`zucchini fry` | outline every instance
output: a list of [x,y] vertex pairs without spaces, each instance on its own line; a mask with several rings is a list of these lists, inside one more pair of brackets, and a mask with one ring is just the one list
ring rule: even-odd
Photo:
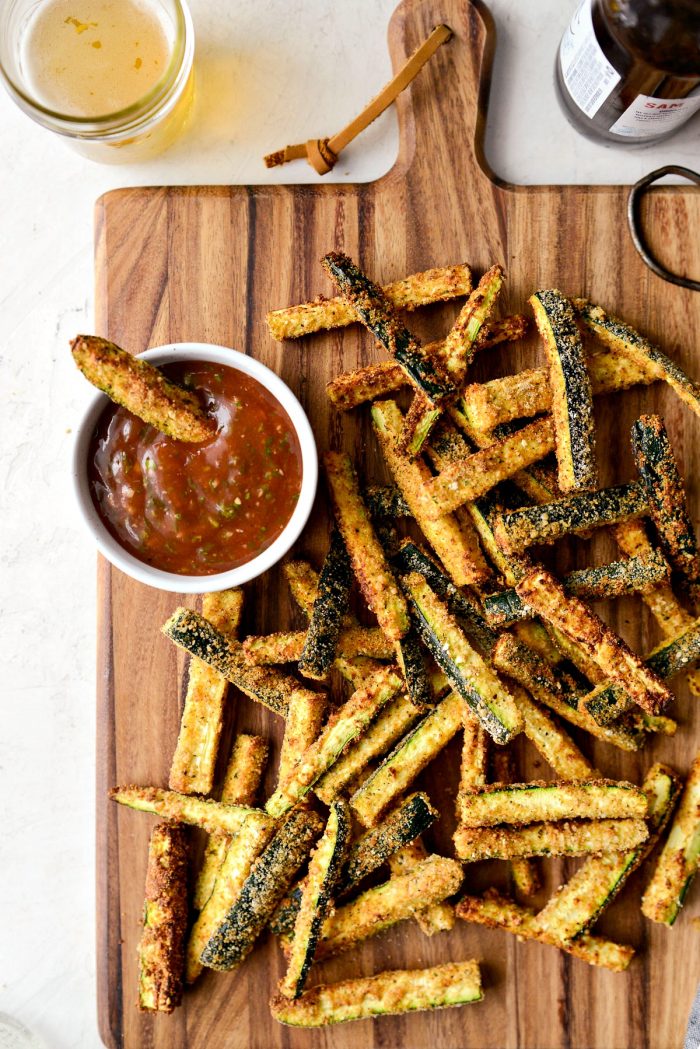
[[198,613],[180,606],[161,629],[163,633],[178,646],[214,668],[224,677],[251,698],[261,703],[276,714],[285,717],[290,694],[300,686],[294,677],[269,668],[251,666],[246,663],[241,646],[226,637]]
[[639,706],[652,715],[661,713],[665,705],[673,698],[673,694],[658,676],[587,606],[577,598],[568,597],[556,579],[543,569],[536,568],[515,586],[518,595],[542,617],[581,649],[615,682],[621,685]]
[[524,824],[559,820],[582,819],[605,819],[644,818],[647,810],[646,796],[639,788],[628,782],[603,779],[582,781],[561,781],[550,783],[543,781],[506,785],[496,784],[471,788],[460,796],[460,820],[463,825],[476,828],[491,827],[501,824]]
[[[511,859],[509,863],[510,875],[513,886],[518,893],[527,897],[534,895],[538,892],[541,886],[541,875],[535,859],[528,857]],[[508,748],[497,748],[492,754],[493,773],[494,781],[501,783],[511,783],[517,780],[514,769],[513,755]]]
[[533,823],[523,826],[472,827],[460,824],[454,834],[455,854],[465,863],[494,859],[503,860],[532,857],[561,855],[570,857],[623,851],[637,846],[646,840],[648,832],[643,819],[618,818],[582,819]]
[[503,481],[511,477],[522,469],[543,458],[554,449],[554,427],[550,418],[544,418],[531,423],[511,434],[475,452],[461,463],[455,463],[443,470],[426,485],[426,491],[432,500],[429,512],[433,518],[452,511],[466,502],[475,500]]
[[533,939],[556,947],[590,964],[608,969],[614,972],[622,972],[628,968],[635,952],[631,946],[621,945],[598,937],[585,934],[570,943],[556,940],[537,929],[534,911],[523,907],[502,896],[495,889],[488,889],[483,897],[464,896],[456,908],[456,913],[459,918],[494,928],[502,928],[514,934],[520,939]]
[[316,957],[319,960],[336,955],[381,932],[400,921],[413,917],[427,906],[438,903],[455,894],[460,888],[463,878],[462,866],[454,860],[432,855],[402,875],[396,876],[381,884],[366,891],[347,904],[340,906],[326,919],[318,945]]
[[410,600],[419,632],[425,644],[457,693],[469,706],[484,728],[497,743],[506,743],[522,730],[522,720],[513,699],[490,667],[470,645],[465,635],[445,605],[434,593],[423,576],[415,572],[401,578]]
[[455,693],[450,693],[432,710],[400,741],[392,752],[351,797],[350,804],[354,814],[361,824],[366,827],[375,825],[383,812],[395,800],[446,745],[462,726],[464,713],[464,701]]
[[295,999],[300,996],[309,973],[320,934],[331,904],[337,883],[345,860],[350,836],[351,822],[350,812],[344,799],[335,799],[331,805],[330,814],[323,834],[310,860],[308,874],[303,887],[300,905],[295,924],[293,940],[286,973],[279,986],[280,993],[286,998]]
[[175,792],[155,787],[123,786],[109,790],[109,797],[118,803],[132,809],[157,815],[165,819],[197,826],[211,834],[236,834],[245,822],[251,820],[267,825],[271,822],[263,811],[243,805],[228,805],[211,799],[179,794]]
[[149,845],[143,925],[143,930],[138,950],[139,960],[139,985],[138,1006],[141,1011],[171,1013],[182,1001],[185,951],[185,939],[188,913],[187,896],[187,842],[184,829],[167,823],[159,823],[152,830]]
[[569,300],[557,290],[537,291],[529,300],[549,363],[549,375],[552,405],[551,410],[555,428],[559,487],[564,492],[581,492],[597,488],[597,468],[595,458],[595,439],[591,383],[587,372],[582,342],[573,308]]
[[465,710],[463,722],[463,741],[460,765],[460,779],[458,795],[472,787],[484,785],[487,781],[489,754],[489,735],[473,715]]
[[352,582],[352,572],[349,557],[342,537],[337,529],[333,529],[330,540],[330,545],[319,574],[316,599],[310,616],[308,629],[299,663],[299,670],[304,676],[317,680],[324,681],[335,657],[343,616],[347,613]]
[[503,550],[512,554],[519,553],[534,544],[553,543],[564,535],[585,533],[590,530],[647,514],[649,510],[648,498],[642,485],[634,483],[604,489],[591,493],[566,497],[546,504],[519,509],[502,515],[493,528],[496,541]]
[[257,938],[264,928],[323,829],[323,823],[317,814],[301,806],[290,813],[260,857],[253,865],[234,902],[208,941],[201,954],[201,960],[204,965],[218,970],[230,970],[242,961],[252,949]]
[[[382,292],[393,308],[412,311],[422,306],[467,295],[471,292],[472,284],[470,268],[464,263],[450,267],[436,268],[413,274],[383,287]],[[330,299],[321,297],[314,301],[269,312],[266,319],[271,336],[278,341],[297,338],[322,330],[337,329],[357,322],[358,318],[354,309],[343,296]]]
[[344,540],[360,588],[370,608],[374,612],[385,635],[391,640],[398,640],[407,633],[410,625],[407,606],[401,591],[392,574],[371,523],[370,518],[361,496],[355,472],[348,456],[341,453],[326,452],[324,458],[327,478],[339,530]]
[[483,275],[476,288],[472,291],[447,336],[444,343],[443,352],[447,373],[456,386],[462,386],[469,366],[473,357],[475,347],[480,331],[489,321],[504,281],[504,274],[501,265],[494,265]]
[[185,442],[200,443],[215,437],[216,427],[214,420],[207,415],[195,395],[165,378],[161,371],[146,361],[138,358],[105,339],[95,336],[78,335],[71,343],[73,359],[85,377],[112,400],[171,438]]
[[676,802],[680,787],[680,780],[672,770],[657,763],[647,773],[642,787],[648,798],[647,824],[649,836],[641,847],[626,852],[610,853],[588,859],[576,872],[550,899],[544,909],[537,914],[536,923],[539,929],[564,941],[569,941],[588,931],[616,896],[630,875],[643,861],[657,842]]
[[696,414],[700,414],[700,391],[698,387],[675,362],[668,357],[657,347],[650,343],[634,329],[618,319],[608,315],[602,308],[587,301],[576,299],[574,304],[579,317],[585,328],[606,346],[618,353],[626,356],[638,367],[645,370],[655,379],[660,379],[666,382],[683,402]]
[[339,757],[345,746],[360,735],[385,704],[401,690],[404,683],[394,667],[386,667],[376,673],[370,683],[355,692],[346,703],[332,714],[315,742],[303,753],[286,778],[266,803],[266,812],[275,818],[279,818],[308,793],[311,788]]
[[[223,676],[194,656],[190,662],[188,683],[177,743],[170,770],[169,787],[181,793],[209,794],[212,790],[223,718],[223,708],[229,684]],[[240,623],[243,604],[243,592],[240,588],[214,593],[204,594],[201,614],[225,636],[235,639]]]
[[401,323],[381,288],[374,284],[347,256],[332,251],[321,260],[323,266],[359,319],[392,357],[402,366],[410,382],[436,407],[456,396],[456,387],[447,379],[438,357],[428,354],[418,341]]
[[[593,779],[600,776],[569,736],[542,707],[531,699],[527,691],[522,686],[513,686],[511,692],[523,718],[525,734],[556,774],[564,779],[577,780]],[[498,751],[493,757],[498,758]]]
[[457,1006],[479,1001],[483,998],[479,968],[476,960],[448,963],[421,970],[397,970],[381,972],[373,976],[347,980],[339,983],[317,986],[304,993],[301,998],[293,1002],[281,996],[272,999],[270,1005],[273,1017],[281,1023],[295,1027],[310,1028],[386,1015],[395,1015]]
[[[567,595],[585,598],[613,598],[631,593],[644,592],[667,580],[669,576],[669,567],[663,556],[657,551],[653,551],[647,556],[633,557],[611,562],[603,566],[578,570],[568,574],[561,581]],[[489,622],[494,626],[502,627],[533,616],[535,612],[524,604],[513,588],[485,596],[483,603],[484,611]]]
[[480,550],[478,540],[471,529],[465,530],[453,515],[446,515],[436,520],[432,517],[431,501],[426,493],[431,477],[428,467],[420,461],[412,462],[398,450],[398,445],[403,419],[400,411],[394,400],[374,403],[372,409],[372,420],[375,433],[390,471],[416,521],[457,586],[483,582],[490,574]]
[[[253,806],[268,757],[269,745],[263,737],[245,734],[239,734],[234,741],[226,772],[220,800],[223,805]],[[193,896],[195,909],[202,910],[213,890],[217,875],[231,842],[229,835],[209,835],[206,845],[201,867],[198,873]]]
[[300,687],[290,698],[279,760],[278,783],[283,783],[291,773],[294,766],[304,753],[318,738],[325,718],[328,706],[326,696]]
[[648,496],[651,513],[664,551],[672,566],[680,575],[693,605],[697,608],[700,603],[700,557],[694,527],[689,513],[686,494],[663,420],[658,415],[644,416],[636,420],[632,427],[632,443],[637,469]]
[[[263,666],[300,661],[309,637],[308,631],[291,631],[258,636],[250,634],[242,643],[241,649],[246,661],[250,666]],[[394,648],[379,628],[348,626],[340,631],[333,658],[353,659],[357,656],[368,656],[375,659],[391,659],[394,654]]]
[[650,920],[670,926],[675,922],[700,863],[700,754],[691,767],[670,832],[642,900],[642,912]]
[[365,491],[365,502],[372,518],[386,518],[411,517],[411,512],[399,488],[394,485],[369,485]]
[[[415,919],[424,935],[431,936],[442,931],[450,931],[455,925],[454,906],[447,902],[438,902],[415,912]],[[392,876],[399,876],[408,874],[428,858],[428,852],[421,838],[417,836],[411,843],[392,853],[388,860],[389,866]]]

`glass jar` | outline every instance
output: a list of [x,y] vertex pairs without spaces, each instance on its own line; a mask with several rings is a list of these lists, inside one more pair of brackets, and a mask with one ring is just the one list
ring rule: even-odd
[[[67,54],[61,66],[61,37],[52,24],[37,29],[37,17],[45,17],[51,6],[60,7],[60,0],[7,0],[0,8],[0,74],[10,95],[21,109],[40,125],[61,136],[72,146],[91,160],[110,163],[125,163],[151,158],[166,149],[183,129],[191,109],[194,85],[194,31],[191,16],[184,0],[132,0],[132,10],[149,19],[138,24],[133,36],[144,36],[143,28],[160,35],[163,52],[162,71],[154,72],[142,95],[137,95],[121,108],[102,113],[85,115],[86,106],[76,97],[75,104],[55,104],[51,91],[37,89],[39,82],[50,89],[52,71],[57,68],[64,76],[72,57]],[[101,41],[109,31],[104,17],[111,0],[96,0],[99,21],[89,21],[91,5],[89,0],[79,8],[81,21],[58,10],[58,27],[67,33],[65,42],[75,48],[75,32],[81,44],[96,50],[88,52],[93,63],[109,60],[111,52]],[[110,66],[107,72],[114,77],[115,98],[123,88],[117,68]],[[119,27],[115,46],[121,46],[128,35]],[[99,81],[98,95],[109,85],[104,78]],[[141,61],[136,49],[133,68],[138,70]],[[139,40],[129,41],[130,46],[138,48]],[[46,53],[36,52],[45,42]],[[53,66],[49,64],[47,53],[50,48]],[[75,78],[76,91],[84,86]],[[123,5],[119,13],[123,18],[127,10]],[[100,67],[95,65],[95,77],[99,77]]]

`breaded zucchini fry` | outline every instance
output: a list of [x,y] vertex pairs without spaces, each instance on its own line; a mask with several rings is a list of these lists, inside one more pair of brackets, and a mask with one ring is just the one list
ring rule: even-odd
[[179,794],[175,792],[156,787],[123,786],[111,789],[108,796],[118,803],[132,809],[158,815],[163,818],[196,826],[211,834],[236,834],[245,822],[251,819],[267,825],[272,821],[263,811],[243,805],[226,805],[213,799]]
[[[250,635],[242,641],[242,652],[247,663],[252,666],[264,666],[299,661],[307,643],[308,631],[291,631],[258,636]],[[338,658],[352,659],[359,655],[380,659],[391,659],[394,655],[393,645],[378,628],[354,626],[348,626],[340,631],[336,647],[336,654]]]
[[493,528],[497,543],[505,551],[512,554],[521,552],[533,544],[551,543],[568,534],[579,534],[597,528],[644,515],[650,510],[646,493],[640,484],[634,483],[600,490],[596,492],[566,497],[546,504],[519,509],[502,515]]
[[346,745],[361,734],[385,704],[399,692],[403,685],[402,679],[394,667],[387,667],[377,672],[370,683],[355,692],[346,703],[332,714],[317,739],[303,754],[266,804],[266,812],[275,818],[279,818],[302,798],[339,757]]
[[599,966],[615,972],[621,972],[627,969],[635,953],[632,947],[618,944],[601,938],[584,934],[572,943],[560,942],[541,933],[535,925],[535,913],[502,896],[494,889],[488,889],[483,897],[465,896],[457,906],[456,913],[459,918],[494,928],[502,928],[514,934],[520,939],[534,939],[558,948],[592,965]]
[[443,351],[448,376],[458,386],[463,385],[468,367],[473,357],[475,347],[480,331],[489,321],[504,281],[504,274],[501,265],[495,265],[484,274],[462,308],[445,340]]
[[588,931],[619,892],[629,876],[641,863],[655,845],[674,807],[680,788],[680,782],[674,771],[657,763],[647,773],[642,787],[648,798],[647,824],[649,836],[642,846],[626,852],[609,853],[588,859],[575,873],[550,899],[545,907],[537,914],[536,923],[539,929],[564,941],[569,941]]
[[685,490],[663,421],[658,415],[645,415],[636,420],[632,427],[632,443],[637,469],[648,496],[651,513],[663,548],[672,566],[681,576],[691,602],[696,608],[700,603],[700,558],[695,531],[689,512]]
[[347,980],[340,983],[315,986],[294,1003],[280,996],[273,998],[270,1004],[273,1017],[281,1023],[296,1027],[310,1028],[386,1015],[392,1015],[457,1006],[479,1001],[483,998],[478,962],[474,961],[448,963],[423,970],[398,970],[382,972],[372,976]]
[[[220,673],[194,656],[190,661],[188,684],[182,715],[179,735],[170,770],[169,787],[181,793],[209,794],[212,789],[223,718],[223,708],[229,683]],[[240,623],[243,604],[243,591],[239,588],[203,595],[202,615],[225,636],[235,639]]]
[[[414,917],[422,932],[427,936],[431,936],[439,932],[452,930],[455,922],[454,906],[447,902],[439,902],[417,911]],[[389,857],[388,862],[392,877],[408,874],[428,858],[428,852],[421,838],[417,837],[411,843],[396,851]]]
[[[520,894],[528,897],[536,894],[541,886],[541,874],[535,858],[527,857],[510,859],[509,864],[511,881],[516,891]],[[494,781],[501,783],[511,783],[518,780],[515,772],[512,752],[507,748],[496,748],[492,755],[492,772]]]
[[651,714],[659,714],[673,697],[672,693],[659,677],[587,606],[577,598],[567,596],[562,587],[554,577],[543,569],[535,568],[517,584],[516,589],[519,596],[539,614],[586,653],[614,682],[619,683],[638,705]]
[[475,787],[463,792],[460,797],[460,821],[467,827],[492,827],[498,824],[520,824],[575,819],[596,819],[644,818],[647,810],[646,796],[639,788],[628,782],[604,779],[581,781],[560,781],[552,783],[538,781],[516,784],[497,784]]
[[642,912],[650,920],[671,926],[677,918],[691,884],[700,864],[700,755],[698,755],[690,769],[670,832],[642,900]]
[[187,843],[184,828],[160,822],[153,828],[150,838],[146,879],[143,930],[138,950],[139,960],[139,986],[138,1005],[142,1011],[170,1013],[181,1003],[183,990],[185,943],[188,913],[187,894]]
[[529,299],[548,359],[553,421],[555,430],[559,486],[562,492],[589,491],[597,487],[597,468],[595,458],[595,439],[591,382],[586,367],[582,342],[573,308],[569,300],[557,290],[536,291]]
[[[546,711],[534,701],[523,687],[511,686],[511,692],[523,718],[525,734],[556,774],[563,779],[581,780],[597,778],[599,774],[581,752],[572,739]],[[498,751],[493,757],[498,758]]]
[[575,299],[574,304],[582,324],[605,345],[616,352],[625,355],[638,367],[645,370],[655,379],[664,380],[684,403],[696,414],[700,414],[700,389],[676,363],[632,328],[620,320],[606,314],[602,308],[584,300]]
[[[411,311],[422,306],[467,295],[471,292],[472,284],[470,268],[465,264],[450,267],[436,268],[413,274],[403,279],[384,286],[382,291],[393,308]],[[322,330],[335,329],[356,323],[358,319],[355,310],[343,296],[330,299],[320,298],[314,301],[269,312],[266,317],[271,336],[279,341],[301,337]]]
[[643,819],[624,818],[539,822],[521,826],[472,827],[460,824],[454,834],[455,854],[465,863],[494,859],[503,860],[542,856],[573,856],[606,853],[634,848],[646,839],[648,833]]
[[380,626],[390,640],[398,640],[408,632],[410,623],[405,599],[391,572],[361,496],[356,474],[348,456],[342,453],[326,452],[324,458],[327,478],[339,530],[343,537],[360,588],[369,606],[377,617]]
[[398,445],[402,424],[401,412],[394,401],[376,402],[372,407],[372,418],[374,430],[387,464],[417,523],[456,584],[460,586],[483,582],[490,573],[481,553],[478,541],[472,530],[465,530],[453,515],[446,515],[436,520],[432,516],[431,500],[425,493],[431,476],[427,466],[420,461],[412,462],[398,450]]
[[316,599],[310,616],[308,629],[299,663],[299,670],[304,676],[317,680],[324,680],[334,661],[343,619],[348,610],[352,578],[350,559],[340,532],[333,528],[330,539],[330,545],[319,574]]
[[284,734],[281,747],[278,774],[278,784],[283,783],[291,773],[294,766],[304,753],[318,738],[327,712],[328,705],[326,695],[308,689],[300,688],[290,695]]
[[159,369],[146,361],[138,358],[105,339],[94,336],[78,335],[71,343],[73,358],[77,366],[87,379],[110,398],[144,421],[175,440],[196,443],[211,439],[216,433],[215,423],[205,412],[195,395],[165,378]]

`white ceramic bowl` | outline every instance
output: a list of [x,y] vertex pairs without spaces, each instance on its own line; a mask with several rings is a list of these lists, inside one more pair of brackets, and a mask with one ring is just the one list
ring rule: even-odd
[[98,419],[110,402],[101,392],[90,401],[78,430],[73,461],[74,487],[82,517],[100,552],[116,567],[138,581],[162,590],[183,593],[201,593],[217,591],[241,585],[261,575],[285,555],[299,536],[309,516],[317,488],[318,462],[315,440],[306,414],[292,391],[275,373],[258,361],[236,350],[206,343],[177,343],[144,351],[139,357],[156,365],[180,361],[202,361],[234,368],[254,378],[273,395],[289,416],[300,444],[302,461],[302,482],[298,501],[289,522],[271,545],[250,561],[228,571],[209,575],[182,575],[155,568],[139,560],[122,547],[108,531],[95,508],[90,491],[87,466],[90,445]]

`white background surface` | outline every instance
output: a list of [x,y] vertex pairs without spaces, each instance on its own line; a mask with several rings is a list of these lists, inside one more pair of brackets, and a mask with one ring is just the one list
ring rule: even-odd
[[[311,181],[317,178],[303,162],[267,173],[260,156],[287,143],[334,132],[359,110],[391,74],[385,44],[387,22],[396,0],[191,0],[197,35],[198,103],[191,131],[157,162],[137,167],[104,168],[89,164],[20,114],[6,97],[0,97],[0,269],[2,400],[0,411],[0,662],[3,690],[0,742],[0,871],[0,1010],[15,1014],[57,1049],[98,1046],[95,1018],[93,853],[95,557],[73,511],[70,477],[71,431],[90,392],[68,358],[68,338],[93,327],[92,205],[99,194],[116,186],[161,183]],[[570,130],[558,111],[551,85],[555,49],[574,4],[555,0],[491,0],[499,36],[487,145],[488,160],[499,174],[514,182],[629,182],[665,162],[698,165],[700,123],[697,119],[669,143],[630,152],[593,145]],[[374,179],[390,167],[397,150],[396,119],[388,113],[346,152],[331,177],[341,181]]]

